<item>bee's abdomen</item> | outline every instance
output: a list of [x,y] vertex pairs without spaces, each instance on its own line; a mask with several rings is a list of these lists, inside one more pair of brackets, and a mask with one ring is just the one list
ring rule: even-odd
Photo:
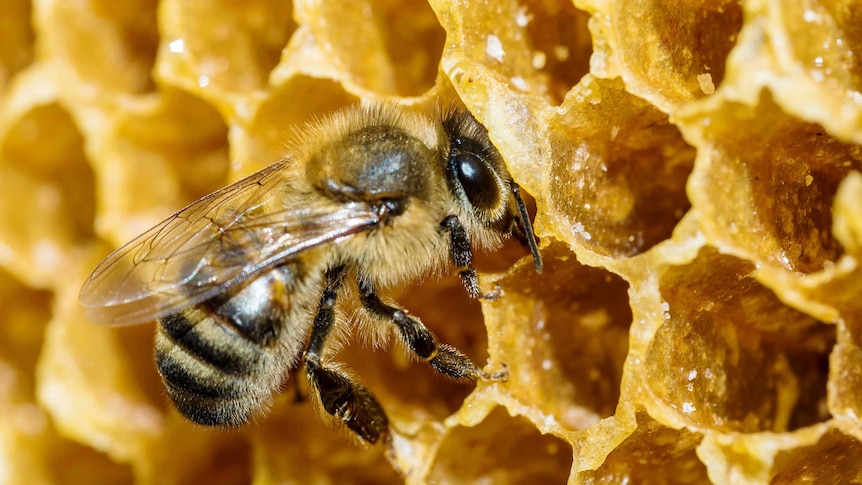
[[207,315],[196,309],[192,309],[161,319],[155,347],[156,364],[171,398],[179,412],[194,422],[205,425],[238,426],[248,421],[251,417],[269,398],[282,380],[272,374],[282,371],[282,367],[268,351],[220,323],[215,315]]
[[277,391],[300,350],[305,334],[297,331],[296,325],[290,325],[292,314],[287,293],[278,290],[279,282],[292,275],[283,271],[273,271],[247,286],[237,293],[214,299],[160,319],[155,347],[155,361],[170,397],[178,411],[192,421],[204,425],[237,426],[245,423],[271,400],[273,394]]

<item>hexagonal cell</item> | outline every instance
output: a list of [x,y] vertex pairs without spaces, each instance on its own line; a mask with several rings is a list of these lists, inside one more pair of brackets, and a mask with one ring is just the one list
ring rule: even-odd
[[4,242],[0,247],[11,254],[0,257],[18,277],[33,284],[45,285],[48,281],[67,274],[62,264],[70,245],[93,234],[95,208],[94,195],[94,177],[84,153],[83,138],[67,112],[59,104],[36,105],[21,113],[19,118],[12,119],[0,143],[0,190],[10,203],[0,205],[0,237]]
[[591,0],[582,0],[591,10],[595,9],[600,14],[595,19],[602,27],[593,29],[597,33],[598,57],[605,62],[596,62],[594,74],[609,77],[621,75],[633,93],[651,101],[661,110],[668,113],[681,104],[712,94],[722,82],[725,72],[725,62],[736,41],[743,24],[743,9],[740,0],[724,0],[716,2],[680,2],[672,8],[660,1],[631,2],[621,1],[600,4]]
[[152,90],[155,86],[150,75],[155,62],[159,38],[156,14],[158,2],[154,0],[136,0],[132,2],[117,2],[109,0],[76,0],[67,2],[47,2],[45,8],[37,9],[36,24],[51,55],[65,63],[86,86],[85,94],[112,95],[117,92],[140,93]]
[[791,450],[780,451],[776,456],[772,469],[769,484],[778,485],[802,483],[836,483],[836,480],[846,483],[858,482],[862,476],[862,462],[859,458],[862,454],[862,443],[854,437],[847,435],[836,429],[832,429],[823,435],[819,441],[813,446],[804,446]]
[[598,469],[579,473],[575,479],[580,483],[594,484],[607,483],[668,484],[684,484],[711,483],[708,477],[706,468],[697,455],[695,449],[702,439],[702,435],[684,429],[678,430],[666,427],[653,419],[643,411],[636,412],[637,429],[613,450]]
[[365,0],[350,2],[314,2],[303,4],[296,14],[313,29],[314,36],[349,83],[380,95],[417,96],[432,87],[436,77],[445,34],[431,8],[425,2],[375,1]]
[[591,39],[587,26],[588,15],[574,8],[570,2],[551,0],[551,1],[497,2],[482,9],[473,4],[454,2],[448,5],[443,2],[432,2],[449,36],[447,40],[452,44],[444,55],[444,68],[449,72],[448,66],[465,61],[480,66],[516,91],[542,96],[555,104],[559,103],[568,91],[588,70],[591,51]]
[[130,106],[115,119],[111,133],[95,153],[93,164],[105,185],[100,187],[101,205],[100,219],[106,230],[123,232],[115,242],[121,243],[137,235],[185,205],[225,185],[229,169],[227,127],[213,107],[188,93],[166,88],[158,97],[152,97]]
[[257,0],[239,3],[228,1],[204,2],[185,2],[177,0],[169,0],[162,3],[160,17],[163,43],[160,53],[158,70],[160,76],[181,87],[205,97],[223,98],[221,92],[246,92],[265,87],[270,73],[279,61],[282,51],[296,27],[292,17],[292,2],[277,0]]
[[0,7],[0,91],[4,88],[11,77],[18,71],[31,63],[34,55],[34,34],[31,21],[31,0],[5,0]]
[[459,427],[451,430],[441,444],[426,480],[431,483],[447,483],[451,482],[508,484],[523,483],[566,483],[572,464],[572,450],[569,444],[551,435],[541,435],[529,421],[521,417],[512,417],[502,408],[496,408],[479,424],[473,428]]
[[843,251],[831,233],[833,200],[838,185],[851,170],[862,168],[862,149],[828,135],[821,126],[789,117],[775,103],[768,91],[764,91],[756,108],[729,102],[717,103],[716,110],[705,119],[693,117],[685,122],[695,124],[703,139],[689,191],[693,204],[702,214],[703,226],[708,237],[759,262],[777,265],[789,270],[805,273],[819,271],[826,262],[835,262]]
[[690,207],[684,188],[695,158],[695,150],[684,141],[678,129],[668,121],[667,117],[651,105],[627,93],[619,80],[607,81],[587,77],[572,91],[564,104],[565,111],[549,121],[551,150],[548,194],[554,234],[559,238],[570,243],[584,246],[599,253],[621,258],[637,255],[670,236],[676,224]]
[[628,284],[619,277],[605,270],[581,265],[564,245],[556,243],[542,249],[545,269],[539,276],[535,273],[531,259],[526,258],[497,282],[504,294],[498,301],[484,303],[492,362],[508,365],[511,374],[505,390],[524,402],[534,403],[531,410],[553,416],[560,425],[570,429],[582,429],[593,424],[600,418],[612,415],[618,403],[623,363],[628,352],[628,329],[632,319],[627,292]]
[[[782,79],[773,78],[771,84],[781,107],[799,117],[822,124],[835,136],[860,143],[860,106],[858,94],[862,88],[862,65],[857,57],[862,44],[862,12],[857,3],[850,0],[837,0],[828,2],[781,2],[769,5],[764,11],[766,21],[757,26],[765,31],[752,36],[753,43],[760,43],[764,37],[769,39],[770,54],[779,60]],[[817,103],[807,103],[807,99],[817,99]]]
[[[829,418],[825,413],[826,390],[824,385],[825,359],[834,342],[834,329],[781,303],[775,295],[752,277],[753,264],[705,247],[691,264],[669,268],[661,278],[660,289],[663,300],[664,322],[654,335],[645,358],[646,382],[652,397],[677,419],[696,426],[725,431],[753,432],[760,431],[781,431]],[[799,397],[803,389],[808,395]]]

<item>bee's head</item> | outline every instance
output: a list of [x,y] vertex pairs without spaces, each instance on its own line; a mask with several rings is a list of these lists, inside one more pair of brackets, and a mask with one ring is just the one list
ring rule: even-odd
[[520,190],[507,170],[501,156],[490,140],[486,129],[467,110],[451,109],[442,114],[442,126],[445,133],[442,152],[446,165],[445,171],[448,188],[465,213],[473,219],[480,231],[491,231],[514,236],[531,250],[537,273],[542,271],[542,262],[525,205],[520,195]]

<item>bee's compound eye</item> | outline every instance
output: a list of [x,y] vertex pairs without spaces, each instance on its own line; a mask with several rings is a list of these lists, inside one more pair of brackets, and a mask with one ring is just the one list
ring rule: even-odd
[[497,182],[497,177],[483,160],[473,153],[461,151],[457,151],[452,154],[450,163],[465,194],[472,205],[478,209],[492,209],[498,204],[499,196],[499,190]]

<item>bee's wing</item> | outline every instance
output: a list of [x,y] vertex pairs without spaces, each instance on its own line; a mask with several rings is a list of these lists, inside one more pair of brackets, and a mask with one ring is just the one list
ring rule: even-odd
[[285,209],[287,183],[285,165],[279,162],[193,203],[112,253],[99,265],[85,282],[80,293],[79,300],[91,320],[104,325],[129,325],[155,320],[210,298],[303,251],[372,228],[380,222],[380,216],[369,204],[357,203],[338,204],[331,207],[299,207]]

